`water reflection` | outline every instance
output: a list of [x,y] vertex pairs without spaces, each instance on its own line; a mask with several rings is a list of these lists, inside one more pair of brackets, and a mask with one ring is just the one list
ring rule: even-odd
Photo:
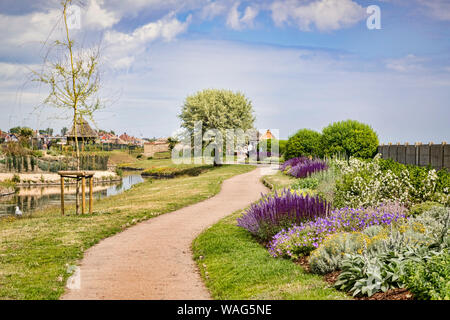
[[[18,193],[8,196],[0,197],[0,216],[11,215],[15,214],[15,207],[18,206],[24,214],[30,214],[35,210],[50,205],[60,205],[60,186],[46,186],[44,187],[20,187]],[[136,184],[144,181],[140,174],[133,173],[129,175],[125,174],[120,182],[95,185],[93,191],[95,200],[115,195],[129,189]],[[65,187],[65,203],[75,203],[75,194],[76,190],[75,186],[71,185]],[[88,188],[86,188],[86,192],[88,195]]]

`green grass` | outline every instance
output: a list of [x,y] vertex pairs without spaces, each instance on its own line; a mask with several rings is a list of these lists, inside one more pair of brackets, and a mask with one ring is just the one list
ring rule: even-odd
[[277,171],[275,174],[271,175],[264,176],[263,179],[265,180],[266,184],[269,184],[271,188],[275,191],[276,190],[281,190],[288,187],[297,181],[298,179],[294,177],[287,175],[280,171]]
[[0,181],[0,194],[9,193],[14,192],[14,189],[16,185],[16,183],[15,183],[10,180],[6,180],[4,181]]
[[154,167],[168,167],[184,169],[185,168],[189,168],[197,166],[198,165],[192,164],[182,164],[178,165],[173,163],[171,159],[137,159],[136,161],[128,163],[122,163],[118,166],[120,167],[137,168],[144,169],[148,169]]
[[214,299],[255,299],[292,300],[309,299],[319,300],[349,299],[346,295],[332,288],[319,276],[307,273],[301,267],[288,260],[272,258],[264,247],[259,244],[246,230],[236,226],[236,219],[241,213],[238,212],[222,220],[201,234],[193,243],[194,257],[198,265],[203,278]]
[[69,215],[62,217],[57,207],[49,208],[33,214],[31,218],[6,218],[0,220],[0,299],[58,299],[64,291],[66,280],[70,275],[67,271],[69,266],[78,264],[85,250],[107,237],[111,236],[139,222],[209,198],[219,192],[222,181],[235,175],[247,172],[255,168],[248,166],[225,166],[212,168],[207,172],[195,177],[185,176],[175,179],[146,181],[121,194],[94,202],[94,215],[73,215],[74,207],[68,208]]

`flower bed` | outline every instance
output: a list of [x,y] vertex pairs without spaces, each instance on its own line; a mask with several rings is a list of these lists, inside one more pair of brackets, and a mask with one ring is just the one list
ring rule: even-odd
[[342,176],[336,183],[335,202],[335,206],[339,207],[348,206],[353,207],[372,206],[389,201],[397,201],[407,206],[426,201],[435,201],[444,204],[450,205],[450,175],[446,169],[437,171],[426,167],[408,166],[396,163],[391,160],[382,160],[379,155],[372,160],[367,161],[351,158],[348,162],[336,160],[336,164],[342,172]]
[[313,173],[328,169],[328,165],[323,161],[319,159],[310,159],[306,157],[299,157],[297,158],[293,158],[286,161],[280,166],[280,170],[288,174],[297,178],[303,178],[308,176]]
[[268,240],[284,227],[307,220],[319,217],[326,217],[329,212],[330,208],[329,204],[324,200],[317,196],[312,196],[305,194],[294,192],[290,190],[285,190],[280,194],[276,193],[273,195],[263,196],[260,202],[251,206],[242,217],[237,219],[238,226],[245,228],[254,235],[263,240]]
[[404,207],[394,204],[390,204],[368,209],[361,208],[357,209],[346,208],[334,211],[327,217],[321,217],[293,226],[287,230],[283,230],[274,236],[268,247],[270,254],[274,257],[288,257],[294,259],[298,259],[301,255],[306,255],[320,246],[325,239],[333,233],[359,231],[374,225],[388,225],[395,221],[405,218],[406,212]]
[[[261,203],[251,207],[237,223],[259,238],[273,257],[287,258],[299,262],[310,272],[333,278],[334,287],[360,298],[386,299],[397,292],[402,298],[437,299],[450,299],[450,287],[448,280],[450,265],[448,250],[450,240],[448,228],[450,224],[450,173],[446,169],[437,171],[428,167],[406,166],[377,156],[373,159],[363,160],[352,158],[345,160],[334,159],[326,162],[301,157],[288,160],[279,167],[283,173],[298,178],[291,186],[292,190],[285,190],[283,196],[265,197]],[[290,195],[305,193],[314,194],[317,199],[327,199],[327,206],[332,202],[336,209],[329,214],[321,215],[287,214],[300,209],[301,204],[289,199]]]

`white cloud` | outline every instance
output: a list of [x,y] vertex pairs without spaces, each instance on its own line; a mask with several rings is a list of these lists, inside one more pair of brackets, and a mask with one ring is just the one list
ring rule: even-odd
[[422,63],[426,61],[426,59],[419,57],[416,56],[412,54],[410,54],[406,56],[398,59],[390,59],[386,60],[386,67],[389,69],[399,72],[406,72],[423,71],[424,69]]
[[288,0],[280,1],[278,0],[273,2],[271,9],[272,11],[272,18],[276,25],[280,26],[286,23],[293,23],[297,25],[301,31],[310,31],[314,25],[318,30],[323,31],[336,30],[353,25],[362,20],[366,15],[364,8],[352,0],[326,0],[304,1]]
[[1,47],[12,45],[21,45],[33,42],[44,41],[59,19],[61,19],[61,13],[57,10],[51,10],[47,12],[38,12],[20,16],[14,15],[6,15],[0,14],[0,30],[2,30]]
[[132,64],[137,56],[145,51],[148,44],[159,39],[166,41],[171,41],[178,35],[186,31],[191,21],[191,16],[188,16],[185,22],[179,21],[172,13],[155,22],[151,22],[136,29],[130,34],[120,32],[112,30],[107,32],[104,38],[106,45],[106,51],[105,58],[111,66],[118,69],[129,68]]
[[447,0],[417,0],[419,4],[420,4],[426,9],[426,13],[432,17],[437,19],[440,20],[446,21],[450,21],[450,2]]
[[227,19],[227,25],[231,28],[235,30],[240,30],[246,27],[253,27],[253,22],[257,15],[258,15],[259,11],[256,7],[247,6],[242,17],[238,9],[240,3],[236,2],[231,8],[228,14]]
[[226,13],[228,9],[228,7],[224,2],[218,1],[213,1],[215,2],[210,2],[206,5],[203,8],[201,12],[201,18],[209,20]]
[[[242,91],[252,100],[257,118],[257,128],[279,128],[283,139],[303,126],[319,130],[332,121],[350,118],[371,124],[378,132],[382,141],[443,141],[448,133],[450,86],[450,76],[445,73],[428,74],[424,73],[412,74],[382,70],[375,60],[373,70],[366,72],[361,71],[370,61],[362,61],[356,57],[344,57],[325,51],[257,45],[220,41],[181,39],[173,42],[153,41],[150,49],[133,61],[133,67],[128,73],[118,72],[112,76],[106,72],[103,85],[110,92],[121,92],[120,99],[97,116],[99,127],[140,136],[140,132],[149,137],[167,136],[179,126],[177,115],[186,96],[204,88],[222,88]],[[26,116],[43,99],[27,90],[22,93],[22,112],[16,104],[17,89],[5,89],[0,80],[0,111],[16,117],[11,121],[11,127]],[[47,120],[42,114],[40,124],[51,123],[55,129],[68,125],[66,121]],[[0,128],[8,128],[9,121],[8,117],[0,117]],[[5,76],[11,75],[16,71],[13,67],[5,70]],[[35,127],[37,122],[33,117],[30,123]],[[390,121],[385,121],[388,113]],[[426,113],[426,120],[421,116]]]
[[103,7],[104,3],[104,0],[91,0],[83,16],[82,22],[83,26],[92,29],[105,29],[111,27],[119,21],[120,19],[116,13],[109,11]]

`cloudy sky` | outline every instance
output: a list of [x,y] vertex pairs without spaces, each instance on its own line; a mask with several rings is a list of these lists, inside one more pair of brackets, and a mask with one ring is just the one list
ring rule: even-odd
[[[253,101],[258,128],[278,128],[283,139],[302,128],[321,129],[332,121],[355,119],[368,123],[378,132],[381,142],[450,141],[450,0],[261,0],[257,1],[215,0],[85,0],[81,5],[81,29],[72,31],[78,44],[88,47],[96,43],[102,46],[102,90],[107,107],[96,115],[98,128],[109,129],[142,137],[167,137],[179,127],[178,114],[186,96],[205,88],[222,88],[241,91]],[[0,129],[6,130],[16,125],[45,128],[49,126],[58,130],[69,123],[59,111],[48,107],[40,107],[47,89],[29,81],[30,70],[38,70],[46,51],[45,45],[61,35],[59,0],[1,0],[0,5]],[[367,29],[367,8],[377,4],[381,10],[381,30]]]

